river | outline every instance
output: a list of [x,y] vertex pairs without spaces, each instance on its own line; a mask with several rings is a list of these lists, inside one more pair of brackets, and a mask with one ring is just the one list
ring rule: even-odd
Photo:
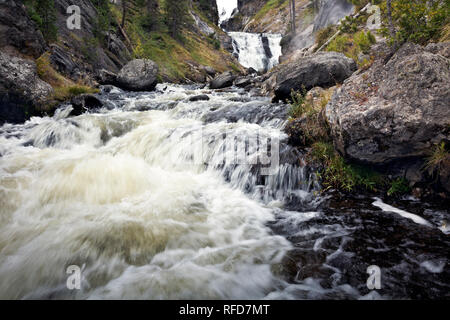
[[[61,107],[53,117],[34,117],[22,125],[4,124],[0,129],[0,298],[19,299],[296,299],[448,298],[449,286],[448,258],[449,254],[448,230],[441,223],[450,216],[448,211],[413,199],[404,199],[394,205],[415,215],[410,216],[397,212],[380,200],[360,196],[346,197],[319,194],[320,187],[312,170],[302,164],[302,156],[286,144],[287,136],[281,131],[285,123],[287,105],[270,103],[269,98],[252,96],[240,89],[212,90],[197,87],[159,84],[155,93],[132,93],[105,86],[100,97],[106,107],[75,117],[68,117],[71,106]],[[366,268],[371,265],[379,265],[383,273],[382,291],[369,291],[366,286]],[[67,290],[67,268],[72,265],[79,266],[82,274],[80,290]],[[191,102],[191,97],[206,94],[211,100]],[[425,224],[410,218],[418,215],[427,220]]]

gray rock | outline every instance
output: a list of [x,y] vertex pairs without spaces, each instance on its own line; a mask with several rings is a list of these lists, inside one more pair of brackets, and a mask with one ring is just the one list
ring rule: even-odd
[[0,51],[0,122],[23,122],[32,114],[38,110],[42,110],[53,91],[52,87],[38,77],[35,62],[10,55]]
[[426,46],[425,50],[427,51],[435,54],[439,54],[447,58],[450,58],[450,43],[448,40],[447,42],[435,43],[430,43],[430,44]]
[[357,69],[356,63],[351,59],[340,53],[332,52],[319,53],[281,66],[276,78],[276,82],[274,90],[275,94],[274,101],[283,101],[290,98],[292,90],[299,91],[304,88],[308,91],[317,86],[328,88],[342,82],[353,74]]
[[241,77],[241,78],[236,79],[234,85],[241,88],[244,88],[252,84],[252,79],[250,78],[245,77]]
[[14,0],[4,0],[0,2],[0,48],[10,47],[15,49],[24,54],[37,58],[46,51],[46,45],[42,35],[37,26],[29,17],[25,7],[20,1]]
[[213,89],[220,89],[232,86],[234,81],[237,77],[230,71],[221,74],[215,78],[210,82],[210,88]]
[[406,44],[385,64],[385,59],[379,59],[367,70],[354,75],[346,81],[342,87],[337,90],[326,108],[326,116],[331,128],[332,135],[336,148],[348,158],[371,164],[384,165],[394,160],[426,156],[434,144],[450,139],[450,86],[449,59],[426,51],[421,46]]
[[203,68],[205,72],[209,75],[213,77],[214,76],[217,74],[216,70],[213,68],[209,66],[204,66]]
[[72,78],[72,79],[76,78],[79,73],[79,70],[76,63],[72,59],[69,53],[56,44],[51,44],[51,50],[50,61],[55,70],[56,70],[62,74],[66,75]]
[[120,71],[117,77],[117,85],[122,88],[126,90],[137,91],[153,91],[157,84],[158,66],[153,61],[146,59],[135,59],[126,64]]
[[206,101],[210,100],[209,96],[207,95],[198,95],[196,96],[190,97],[189,100],[191,102],[202,101]]
[[71,103],[74,110],[71,113],[71,115],[76,116],[86,112],[87,111],[93,109],[100,108],[104,105],[103,104],[95,95],[89,94],[84,94],[73,97],[71,100]]
[[97,73],[96,75],[96,79],[100,85],[116,85],[117,83],[117,75],[114,73],[104,69],[100,69]]

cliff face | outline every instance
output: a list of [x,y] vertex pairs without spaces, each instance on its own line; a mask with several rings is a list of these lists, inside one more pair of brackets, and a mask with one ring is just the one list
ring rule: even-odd
[[30,57],[37,58],[45,51],[46,45],[42,35],[34,21],[29,18],[25,6],[20,1],[10,0],[5,0],[0,3],[0,51],[6,51],[20,53]]

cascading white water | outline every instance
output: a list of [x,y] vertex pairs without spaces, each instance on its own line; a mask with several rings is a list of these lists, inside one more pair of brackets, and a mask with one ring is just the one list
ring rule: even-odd
[[[241,65],[247,68],[252,68],[261,72],[266,72],[279,63],[279,59],[282,54],[281,43],[282,36],[277,34],[237,32],[227,32],[233,41],[234,54],[239,61]],[[219,14],[219,27],[221,25],[232,17],[233,13],[239,9],[237,0],[216,0]]]
[[265,72],[276,66],[279,62],[279,58],[282,54],[280,42],[281,42],[282,36],[278,34],[268,34],[262,33],[262,34],[239,32],[229,32],[228,34],[232,37],[235,57],[236,55],[239,61],[244,67],[249,68],[251,67],[260,72]]
[[[224,142],[210,140],[227,132],[237,137],[274,137],[279,135],[282,122],[263,118],[260,125],[242,122],[230,123],[223,120],[204,123],[201,119],[218,108],[243,106],[242,102],[232,102],[242,96],[236,93],[217,95],[207,91],[194,91],[170,85],[164,94],[153,93],[127,98],[121,109],[67,118],[68,109],[57,113],[54,117],[33,118],[23,125],[6,124],[0,128],[0,298],[132,298],[143,299],[180,298],[215,298],[226,299],[263,298],[283,283],[271,272],[271,266],[278,263],[291,245],[283,238],[270,234],[265,224],[274,218],[272,212],[278,205],[274,201],[277,192],[299,192],[302,188],[299,182],[307,183],[301,168],[295,169],[289,165],[281,165],[276,175],[266,181],[266,187],[258,187],[250,167],[226,162],[219,155]],[[68,291],[65,285],[67,278],[66,269],[70,265],[84,266],[81,291]],[[204,162],[193,161],[192,154],[195,137],[204,138]],[[211,101],[189,103],[185,98],[198,93],[210,93]],[[268,101],[261,99],[243,104],[262,111]],[[135,112],[145,106],[153,110]]]
[[238,0],[216,0],[219,16],[219,25],[223,22],[231,18],[233,13],[238,7]]

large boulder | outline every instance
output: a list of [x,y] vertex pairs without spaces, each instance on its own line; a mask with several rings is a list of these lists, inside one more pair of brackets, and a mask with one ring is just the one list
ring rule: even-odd
[[276,82],[274,90],[275,96],[274,101],[284,101],[290,98],[292,90],[297,91],[303,90],[303,87],[307,91],[317,86],[327,88],[342,82],[353,74],[357,69],[356,63],[351,59],[340,53],[334,52],[328,52],[324,53],[319,53],[312,56],[294,61],[281,66],[276,76]]
[[232,86],[234,81],[237,77],[230,71],[221,74],[214,78],[210,83],[210,88],[213,89],[220,89]]
[[41,54],[45,52],[46,45],[42,35],[37,26],[29,17],[25,7],[21,1],[13,0],[0,0],[0,46],[5,52],[7,48],[11,48],[20,52],[26,55],[38,58]]
[[375,165],[385,165],[395,160],[426,157],[433,145],[442,141],[450,139],[450,70],[449,72],[450,60],[441,55],[434,54],[417,45],[406,44],[389,59],[378,59],[368,70],[353,75],[336,92],[326,108],[326,116],[331,127],[331,132],[336,148],[348,158]]
[[35,62],[10,55],[0,51],[0,123],[7,122],[12,122],[16,123],[24,121],[37,110],[43,110],[47,101],[53,92],[52,87],[38,77]]
[[153,91],[157,84],[158,67],[156,63],[151,60],[147,59],[135,59],[126,64],[120,71],[117,77],[117,85],[122,88],[126,90],[137,91]]

